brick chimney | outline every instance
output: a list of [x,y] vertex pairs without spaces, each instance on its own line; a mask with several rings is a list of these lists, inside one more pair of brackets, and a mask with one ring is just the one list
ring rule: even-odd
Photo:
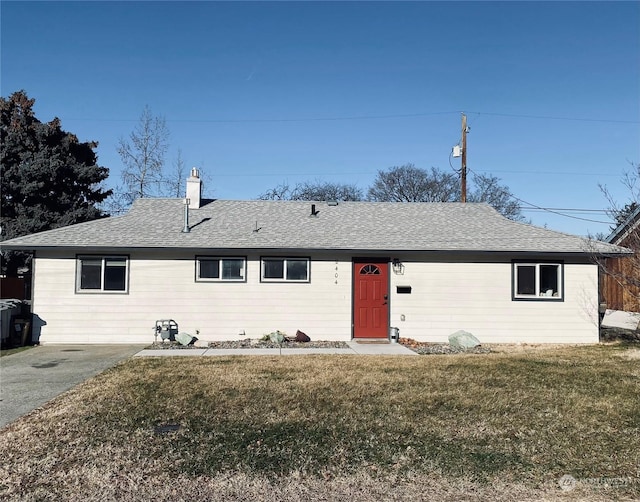
[[189,199],[189,209],[195,209],[200,208],[201,204],[202,192],[202,181],[199,176],[199,172],[197,168],[193,167],[191,171],[190,176],[186,182],[186,198]]

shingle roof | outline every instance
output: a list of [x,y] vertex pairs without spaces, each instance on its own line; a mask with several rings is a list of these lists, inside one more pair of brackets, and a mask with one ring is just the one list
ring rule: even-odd
[[[587,245],[583,238],[508,220],[485,203],[401,203],[345,202],[330,206],[327,202],[207,200],[201,208],[190,210],[190,233],[184,233],[184,205],[181,199],[147,199],[138,199],[126,215],[79,224],[17,238],[1,243],[4,249],[70,248],[89,249],[179,248],[190,249],[256,249],[394,251],[467,251],[569,253],[586,253]],[[596,251],[615,254],[624,253],[624,248],[596,242]],[[311,216],[311,205],[316,205],[317,215]]]

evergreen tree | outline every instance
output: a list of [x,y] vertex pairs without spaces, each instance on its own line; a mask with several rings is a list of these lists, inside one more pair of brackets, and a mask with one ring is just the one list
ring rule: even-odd
[[[1,212],[2,240],[104,217],[103,212],[97,207],[112,193],[101,185],[108,176],[108,169],[97,165],[96,142],[80,142],[74,134],[64,131],[57,117],[47,123],[40,122],[35,116],[33,110],[34,99],[29,99],[25,91],[17,91],[8,98],[0,97]],[[8,275],[15,275],[18,269],[26,264],[27,258],[23,253],[3,252],[2,271]]]

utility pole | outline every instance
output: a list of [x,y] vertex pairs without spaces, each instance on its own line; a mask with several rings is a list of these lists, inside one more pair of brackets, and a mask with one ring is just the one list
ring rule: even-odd
[[461,202],[465,203],[467,196],[467,167],[466,163],[467,149],[466,145],[467,123],[467,119],[466,115],[462,112],[462,124],[461,153]]

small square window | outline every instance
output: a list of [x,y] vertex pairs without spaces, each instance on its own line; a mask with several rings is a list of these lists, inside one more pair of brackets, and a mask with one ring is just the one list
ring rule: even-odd
[[213,282],[217,281],[234,282],[241,282],[245,280],[246,258],[230,257],[196,257],[196,280],[199,282]]
[[261,280],[264,282],[309,282],[309,266],[310,262],[309,258],[262,258],[262,268]]
[[562,299],[563,295],[562,272],[562,263],[513,263],[514,271],[513,275],[514,279],[514,299],[558,300]]

